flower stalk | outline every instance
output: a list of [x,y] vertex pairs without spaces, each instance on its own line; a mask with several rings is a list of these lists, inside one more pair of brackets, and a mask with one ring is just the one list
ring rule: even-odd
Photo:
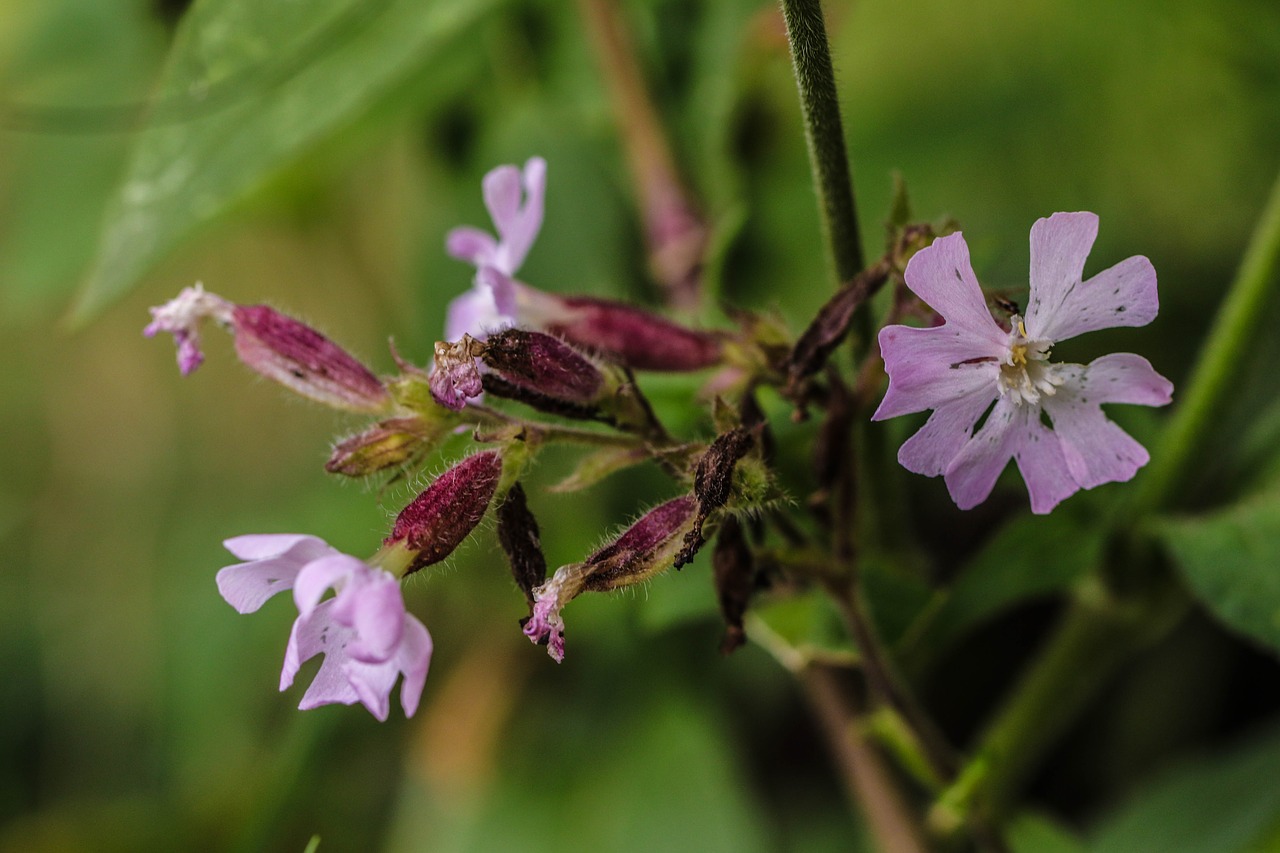
[[820,0],[782,0],[781,4],[799,93],[810,159],[830,264],[838,285],[852,280],[864,267],[851,173],[849,167],[829,46]]

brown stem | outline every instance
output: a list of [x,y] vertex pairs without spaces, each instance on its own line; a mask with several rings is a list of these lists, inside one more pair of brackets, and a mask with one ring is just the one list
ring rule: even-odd
[[626,24],[615,0],[579,0],[578,6],[610,96],[643,217],[653,274],[663,289],[666,302],[675,309],[695,310],[701,302],[702,259],[709,239],[708,229],[680,179],[660,117],[647,87]]
[[839,608],[859,653],[865,675],[872,692],[882,701],[900,715],[914,733],[934,774],[947,780],[954,776],[957,766],[956,756],[952,748],[902,680],[887,655],[857,586],[841,582],[830,584],[829,589]]
[[927,853],[922,833],[912,817],[893,778],[881,757],[868,743],[860,731],[858,720],[859,711],[853,698],[840,687],[838,670],[822,664],[810,664],[798,673],[825,736],[828,741],[852,805],[864,815],[879,850],[885,853]]

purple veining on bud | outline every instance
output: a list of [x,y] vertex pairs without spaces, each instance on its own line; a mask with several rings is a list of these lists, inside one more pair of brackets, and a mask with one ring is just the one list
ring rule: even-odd
[[385,546],[398,545],[413,554],[405,575],[443,560],[453,552],[484,517],[501,478],[503,457],[496,451],[485,451],[466,458],[440,476],[398,515],[390,535],[384,542]]
[[483,393],[482,379],[475,359],[483,347],[483,343],[465,333],[460,340],[453,343],[442,341],[436,343],[434,365],[429,381],[432,397],[441,405],[454,411],[462,411],[468,399],[475,398]]
[[724,354],[721,337],[716,334],[690,329],[644,310],[622,303],[590,297],[559,297],[563,310],[544,324],[547,330],[574,344],[612,359],[625,366],[640,370],[669,371],[693,371],[717,364]]
[[584,405],[596,402],[604,382],[604,377],[595,365],[571,346],[551,335],[514,328],[491,335],[485,343],[481,355],[484,363],[510,383],[554,399]]
[[236,305],[231,313],[237,353],[247,366],[302,395],[337,408],[367,412],[383,411],[390,403],[390,396],[376,376],[347,352],[307,325],[263,305],[249,306]]

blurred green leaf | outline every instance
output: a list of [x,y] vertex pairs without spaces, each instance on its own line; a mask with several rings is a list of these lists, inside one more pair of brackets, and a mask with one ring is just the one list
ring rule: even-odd
[[362,115],[389,91],[427,73],[433,57],[495,4],[496,0],[443,0],[425,5],[407,0],[319,0],[305,4],[260,4],[252,0],[199,1],[184,17],[164,75],[152,127],[140,134],[125,178],[107,216],[95,266],[72,315],[80,323],[123,294],[161,257],[183,240]]
[[981,622],[1025,599],[1046,595],[1065,589],[1097,563],[1102,542],[1101,526],[1062,512],[1049,516],[1020,516],[1008,524],[976,555],[969,561],[947,595],[928,618],[921,633],[910,639],[914,645],[936,649],[947,645]]
[[1040,815],[1028,813],[1019,816],[1012,821],[1006,831],[1006,839],[1010,850],[1016,853],[1084,853],[1085,847],[1081,841],[1061,826],[1048,818]]
[[1175,850],[1184,853],[1241,853],[1272,848],[1262,846],[1280,819],[1280,786],[1275,785],[1275,769],[1280,762],[1280,732],[1273,731],[1224,755],[1195,759],[1166,773],[1098,827],[1091,850],[1095,853],[1164,853]]
[[1170,550],[1177,565],[1198,599],[1218,618],[1232,628],[1263,643],[1273,651],[1280,650],[1280,539],[1280,491],[1272,490],[1221,511],[1201,517],[1170,519],[1158,524],[1157,533]]

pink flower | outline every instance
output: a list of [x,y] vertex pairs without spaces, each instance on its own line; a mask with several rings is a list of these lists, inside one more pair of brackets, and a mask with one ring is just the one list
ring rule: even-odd
[[[454,299],[447,310],[445,340],[456,343],[466,334],[478,340],[514,325],[548,331],[583,349],[635,369],[673,371],[697,370],[718,363],[724,354],[721,336],[684,327],[639,308],[615,301],[583,296],[564,297],[537,289],[514,278],[542,226],[546,182],[546,161],[534,156],[521,169],[507,164],[491,170],[483,179],[483,194],[498,236],[467,226],[452,229],[445,240],[448,253],[477,267],[472,290]],[[450,391],[460,406],[468,394]],[[458,380],[475,381],[469,375]]]
[[1014,315],[1007,330],[992,317],[970,264],[968,248],[959,232],[937,240],[912,258],[905,272],[907,286],[945,319],[944,325],[930,328],[888,326],[878,336],[890,386],[873,420],[933,409],[927,423],[901,447],[897,458],[906,469],[928,476],[943,476],[952,499],[964,510],[983,502],[1012,457],[1027,484],[1033,512],[1043,514],[1080,489],[1129,479],[1149,460],[1148,451],[1104,415],[1101,404],[1124,403],[1158,406],[1170,403],[1172,387],[1142,356],[1110,354],[1085,365],[1050,362],[1050,350],[1057,342],[1105,327],[1146,325],[1158,314],[1156,273],[1146,257],[1133,256],[1084,281],[1081,274],[1099,227],[1095,213],[1057,213],[1031,227],[1030,300],[1025,318]]
[[447,310],[446,338],[457,342],[465,333],[480,338],[486,333],[506,328],[516,322],[518,288],[512,278],[521,266],[540,230],[543,220],[547,162],[539,157],[529,158],[522,170],[513,165],[499,166],[487,173],[482,184],[484,199],[498,236],[467,226],[455,228],[446,237],[446,247],[449,255],[472,264],[477,268],[473,290],[454,299]]
[[[248,562],[225,567],[217,575],[218,588],[225,600],[243,614],[257,610],[271,595],[292,588],[299,613],[290,635],[279,689],[289,688],[301,665],[319,653],[326,656],[298,707],[305,710],[327,704],[361,702],[379,721],[388,719],[390,693],[400,675],[405,676],[399,696],[406,716],[412,716],[417,709],[429,666],[432,649],[431,637],[422,623],[405,611],[398,580],[391,574],[338,551],[314,536],[283,534],[239,536],[223,543],[233,555]],[[325,592],[332,588],[336,595],[322,601]]]

